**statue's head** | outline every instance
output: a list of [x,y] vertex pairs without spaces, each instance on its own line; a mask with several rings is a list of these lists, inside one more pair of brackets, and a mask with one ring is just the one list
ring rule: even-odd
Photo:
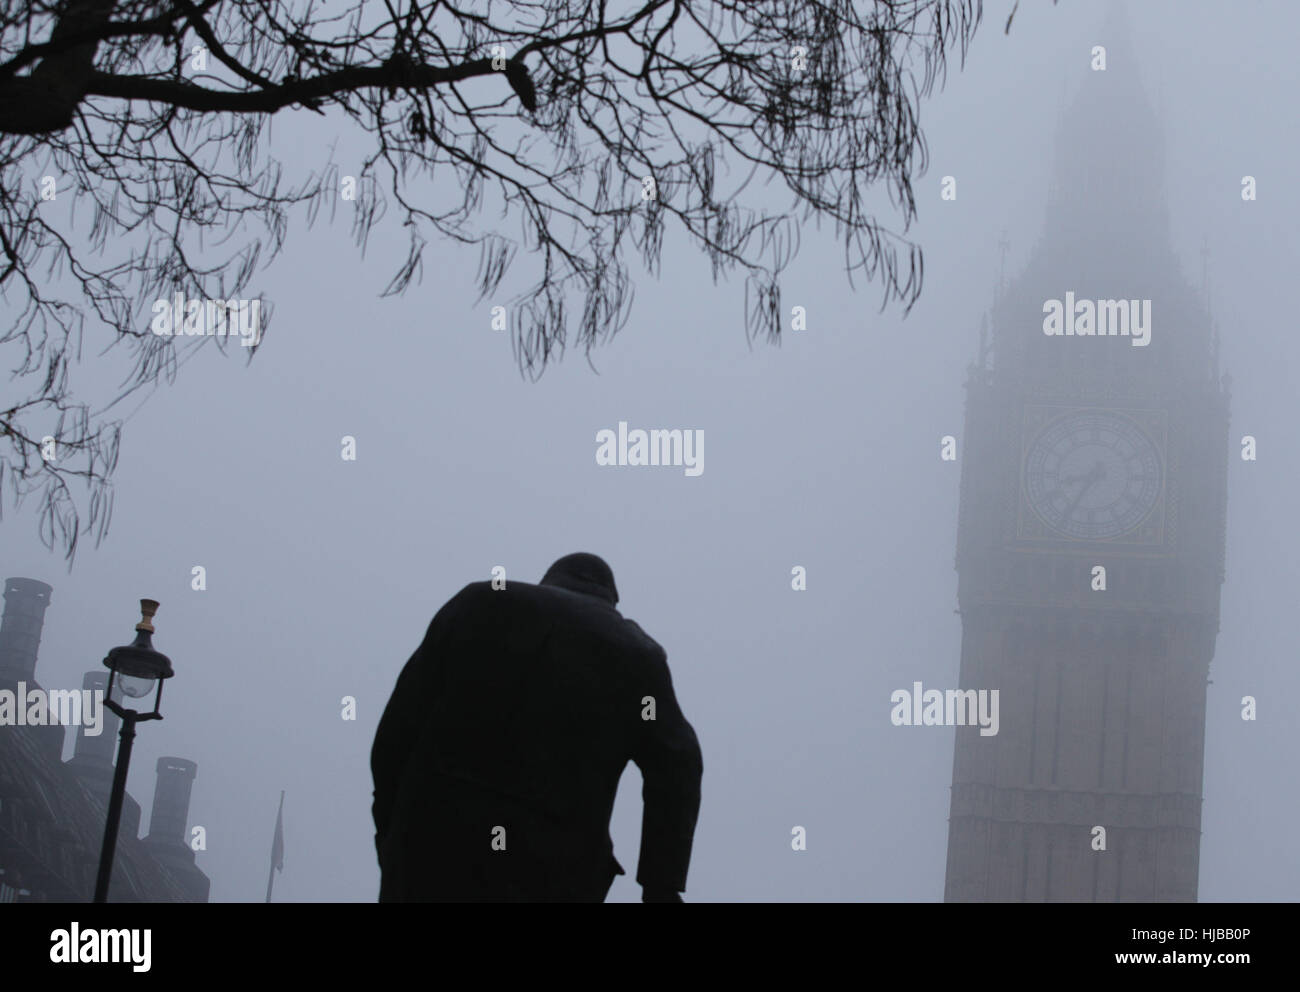
[[559,587],[571,591],[600,598],[613,605],[617,604],[619,598],[612,571],[606,562],[598,556],[590,553],[573,553],[560,558],[551,565],[542,579],[540,584]]

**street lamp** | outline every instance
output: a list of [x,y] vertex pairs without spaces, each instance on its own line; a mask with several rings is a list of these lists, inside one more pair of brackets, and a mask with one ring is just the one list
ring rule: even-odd
[[[151,622],[159,606],[158,600],[140,599],[142,619],[136,626],[137,635],[132,644],[111,649],[103,663],[110,671],[104,704],[121,719],[119,745],[94,897],[94,903],[106,903],[135,728],[137,721],[163,719],[159,711],[163,681],[174,674],[170,661],[166,656],[154,650],[151,641],[154,628]],[[141,712],[121,706],[112,699],[115,683],[123,698],[142,699],[157,688],[152,712]]]

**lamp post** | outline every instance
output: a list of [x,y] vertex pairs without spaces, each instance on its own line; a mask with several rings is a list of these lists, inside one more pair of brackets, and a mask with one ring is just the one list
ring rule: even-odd
[[[94,903],[106,903],[114,856],[122,806],[136,722],[163,718],[159,711],[163,681],[174,674],[170,661],[166,656],[154,650],[151,641],[154,630],[152,620],[159,606],[158,600],[140,599],[142,619],[136,626],[137,635],[132,644],[111,649],[103,663],[111,672],[105,696],[105,705],[121,718],[120,739],[94,897]],[[115,683],[122,696],[140,700],[156,689],[153,711],[144,713],[121,706],[112,699]]]

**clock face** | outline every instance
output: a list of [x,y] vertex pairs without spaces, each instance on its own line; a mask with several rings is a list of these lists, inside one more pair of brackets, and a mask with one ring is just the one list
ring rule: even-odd
[[1045,525],[1055,533],[1078,540],[1105,540],[1125,535],[1143,523],[1158,503],[1162,492],[1162,463],[1157,447],[1140,427],[1121,414],[1103,411],[1077,411],[1051,421],[1032,442],[1025,459],[1024,486],[1028,504]]

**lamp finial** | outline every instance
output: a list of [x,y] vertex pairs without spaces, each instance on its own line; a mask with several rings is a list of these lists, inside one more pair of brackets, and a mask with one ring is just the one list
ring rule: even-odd
[[140,599],[140,606],[142,617],[141,621],[134,628],[138,631],[146,631],[152,634],[155,630],[152,621],[160,605],[158,601],[150,599]]

